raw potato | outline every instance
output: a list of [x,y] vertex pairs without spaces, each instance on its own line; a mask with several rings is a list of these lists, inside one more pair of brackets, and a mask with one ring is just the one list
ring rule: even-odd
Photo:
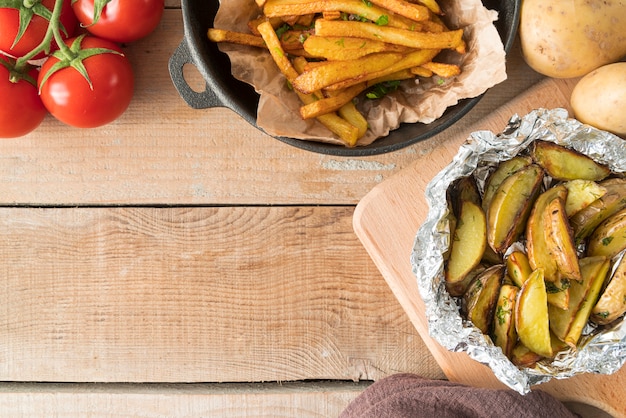
[[626,54],[626,2],[616,0],[556,0],[552,1],[536,0],[523,0],[521,8],[519,31],[523,56],[530,67],[541,74],[555,78],[570,78],[583,76],[600,66],[617,61]]
[[626,89],[626,61],[603,66],[589,73],[578,82],[572,93],[570,102],[575,116],[579,121],[626,138]]

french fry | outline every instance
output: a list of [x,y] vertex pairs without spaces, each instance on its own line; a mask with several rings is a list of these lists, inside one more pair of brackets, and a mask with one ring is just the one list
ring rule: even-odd
[[276,17],[292,15],[302,15],[314,13],[341,12],[355,15],[373,22],[384,23],[388,26],[409,29],[413,27],[414,22],[401,16],[398,16],[382,8],[373,5],[369,5],[365,2],[361,0],[267,0],[263,10],[264,14],[268,17]]
[[265,43],[261,37],[249,34],[219,29],[210,28],[208,31],[208,39],[214,42],[226,42],[257,47],[265,48]]
[[317,19],[315,23],[315,33],[319,36],[335,36],[356,37],[375,40],[409,47],[417,49],[455,49],[462,43],[463,29],[448,31],[444,31],[439,33],[419,32],[386,26],[373,25],[366,22],[348,21],[331,21],[323,19]]
[[437,75],[445,78],[449,78],[460,74],[461,72],[459,65],[443,63],[429,62],[428,63],[422,64],[421,67],[426,69]]
[[443,13],[439,5],[436,1],[437,0],[408,0],[412,3],[419,3],[425,6],[433,13],[437,15],[439,15],[443,14]]
[[305,50],[313,56],[330,60],[346,60],[359,58],[373,53],[382,52],[408,52],[408,48],[375,40],[352,37],[332,36],[325,37],[313,35],[307,38],[303,45]]
[[408,70],[390,74],[390,75],[354,85],[341,91],[327,91],[326,93],[329,97],[324,98],[307,105],[300,107],[301,116],[305,119],[313,118],[323,114],[331,112],[339,109],[344,105],[351,101],[362,92],[368,88],[380,83],[391,81],[398,81],[412,78],[413,74]]
[[430,11],[426,6],[410,3],[403,0],[369,0],[374,4],[387,9],[393,12],[412,20],[419,21],[430,19]]
[[339,61],[328,61],[323,65],[319,65],[305,72],[293,80],[293,85],[296,90],[305,94],[328,87],[329,86],[344,81],[349,80],[353,81],[352,85],[365,80],[368,75],[381,72],[403,59],[403,55],[399,53],[377,53],[353,60]]
[[[425,50],[417,50],[404,56],[403,59],[395,64],[380,71],[363,75],[361,79],[366,81],[387,76],[396,72],[422,65],[422,64],[431,60],[440,52],[438,50],[423,49]],[[358,80],[353,79],[336,83],[327,87],[328,90],[337,90],[345,88],[358,83]]]

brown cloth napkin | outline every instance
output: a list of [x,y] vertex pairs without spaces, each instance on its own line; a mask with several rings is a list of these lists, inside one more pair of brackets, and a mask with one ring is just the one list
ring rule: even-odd
[[514,390],[501,390],[470,387],[460,384],[442,380],[432,380],[411,374],[396,374],[380,380],[374,383],[348,405],[339,418],[458,418],[485,418],[497,417],[532,418],[575,418],[580,417],[571,412],[559,401],[547,393],[537,389],[523,396]]

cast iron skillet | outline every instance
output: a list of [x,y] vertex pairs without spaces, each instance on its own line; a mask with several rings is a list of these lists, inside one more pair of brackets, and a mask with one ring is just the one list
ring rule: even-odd
[[[251,86],[236,79],[231,75],[230,62],[227,55],[218,50],[217,46],[207,40],[207,29],[212,26],[220,3],[216,0],[182,0],[182,11],[184,27],[184,38],[169,60],[169,69],[172,80],[180,95],[192,108],[201,109],[216,107],[228,107],[256,127],[256,114],[259,97]],[[452,125],[473,108],[483,96],[470,99],[465,99],[447,110],[439,119],[427,125],[422,123],[404,124],[384,138],[379,138],[370,145],[352,148],[342,146],[283,137],[276,137],[276,139],[305,150],[324,154],[342,156],[363,156],[380,154],[394,151],[434,136]],[[499,11],[499,18],[495,23],[507,53],[511,49],[517,30],[521,0],[486,0],[482,3],[490,9]],[[206,91],[198,92],[191,89],[183,77],[183,67],[186,63],[195,65],[206,81]]]

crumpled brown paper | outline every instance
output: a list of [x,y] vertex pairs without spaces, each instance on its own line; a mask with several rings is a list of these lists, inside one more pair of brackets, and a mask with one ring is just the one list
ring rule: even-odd
[[[368,121],[370,128],[365,136],[358,141],[357,146],[366,145],[396,129],[402,123],[429,123],[441,116],[447,108],[456,104],[459,100],[478,96],[491,87],[506,79],[505,55],[504,48],[493,22],[497,19],[497,12],[485,8],[479,0],[443,1],[439,2],[445,13],[445,21],[451,29],[463,28],[468,51],[463,57],[448,51],[445,60],[440,56],[436,58],[447,63],[457,59],[463,73],[440,86],[431,81],[405,81],[399,90],[379,100],[363,100],[357,105]],[[343,143],[316,120],[303,120],[299,113],[300,102],[297,96],[290,90],[268,52],[258,48],[229,44],[220,44],[220,49],[228,54],[231,61],[233,77],[252,85],[260,95],[257,117],[257,125],[270,135],[297,138],[339,144]],[[214,24],[217,28],[248,32],[247,22],[259,15],[260,11],[254,0],[222,0]]]

